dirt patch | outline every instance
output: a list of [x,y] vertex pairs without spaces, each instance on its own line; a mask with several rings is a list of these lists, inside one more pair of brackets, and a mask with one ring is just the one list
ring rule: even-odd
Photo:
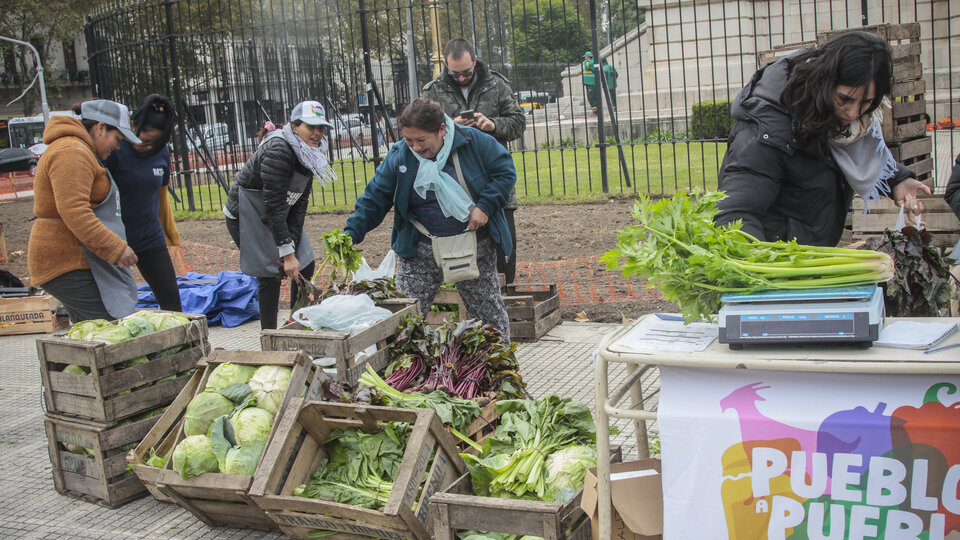
[[[604,253],[615,245],[618,231],[631,223],[632,199],[612,199],[605,202],[585,203],[562,205],[522,205],[515,214],[518,231],[518,261],[545,263],[578,259],[587,259]],[[643,314],[658,311],[676,311],[674,304],[653,298],[631,299],[630,295],[618,295],[604,297],[602,302],[591,302],[589,298],[581,298],[577,304],[562,306],[564,320],[573,320],[580,311],[593,321],[618,322],[624,317],[635,318]],[[33,213],[32,198],[0,204],[0,219],[9,249],[26,249]],[[227,249],[235,249],[222,220],[190,220],[177,222],[183,240],[207,244]],[[388,251],[393,218],[390,212],[378,228],[370,232],[359,247],[369,261],[379,262]],[[334,229],[342,229],[350,213],[311,213],[306,220],[307,231],[315,245],[319,245],[321,235]],[[594,264],[586,277],[581,269],[570,280],[606,279],[606,271]],[[561,286],[574,287],[562,282]]]

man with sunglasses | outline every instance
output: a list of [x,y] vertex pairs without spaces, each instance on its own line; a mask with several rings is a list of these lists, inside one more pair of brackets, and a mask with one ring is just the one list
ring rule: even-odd
[[[446,44],[443,51],[445,68],[439,77],[424,86],[420,96],[438,101],[446,114],[457,124],[476,128],[489,134],[506,147],[506,143],[521,137],[525,128],[526,117],[514,95],[508,79],[499,73],[492,71],[486,63],[478,59],[475,48],[465,39],[455,38]],[[513,242],[513,252],[509,255],[498,253],[498,271],[504,273],[507,283],[514,283],[516,268],[516,230],[513,213],[517,207],[516,193],[514,189],[504,210]]]

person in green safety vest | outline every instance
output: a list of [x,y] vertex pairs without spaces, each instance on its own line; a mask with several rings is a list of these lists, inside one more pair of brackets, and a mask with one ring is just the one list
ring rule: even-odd
[[611,108],[615,111],[617,110],[617,96],[616,92],[617,84],[617,80],[619,75],[615,67],[605,58],[600,57],[600,62],[609,92]]
[[593,113],[595,114],[597,110],[597,90],[596,79],[594,70],[595,66],[593,52],[587,51],[584,55],[583,65],[582,63],[583,82],[585,89],[585,93]]

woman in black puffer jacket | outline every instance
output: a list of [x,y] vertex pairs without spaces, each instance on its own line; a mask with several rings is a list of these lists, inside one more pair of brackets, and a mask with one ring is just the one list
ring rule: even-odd
[[314,251],[303,227],[314,175],[323,183],[336,178],[328,163],[325,129],[333,126],[326,120],[323,107],[316,101],[304,101],[292,110],[290,123],[267,134],[254,154],[244,165],[230,188],[224,212],[228,231],[239,249],[241,268],[244,273],[258,278],[258,297],[262,329],[276,329],[280,290],[284,276],[292,280],[290,295],[291,305],[296,302],[298,294],[297,283],[302,279],[310,280],[314,269]]
[[765,66],[757,72],[733,102],[731,113],[736,122],[728,137],[726,154],[719,174],[719,188],[729,196],[720,202],[716,222],[721,225],[742,219],[742,230],[763,241],[795,240],[803,245],[835,246],[840,240],[854,193],[869,201],[887,195],[916,216],[923,210],[918,194],[930,195],[929,188],[917,180],[911,170],[896,162],[882,139],[880,106],[889,94],[892,83],[890,54],[885,42],[875,35],[850,31],[817,49],[805,50]]

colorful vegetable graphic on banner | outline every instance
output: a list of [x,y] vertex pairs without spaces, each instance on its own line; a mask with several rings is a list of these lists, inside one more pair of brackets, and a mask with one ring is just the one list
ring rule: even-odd
[[949,396],[957,397],[957,386],[951,383],[937,383],[916,399],[916,406],[901,405],[886,417],[887,403],[876,402],[826,414],[815,431],[766,415],[758,407],[766,391],[775,392],[775,386],[759,381],[735,389],[719,401],[721,412],[735,411],[739,421],[740,441],[723,451],[720,491],[728,537],[779,540],[890,538],[944,539],[951,531],[960,531],[960,402],[940,401]]

